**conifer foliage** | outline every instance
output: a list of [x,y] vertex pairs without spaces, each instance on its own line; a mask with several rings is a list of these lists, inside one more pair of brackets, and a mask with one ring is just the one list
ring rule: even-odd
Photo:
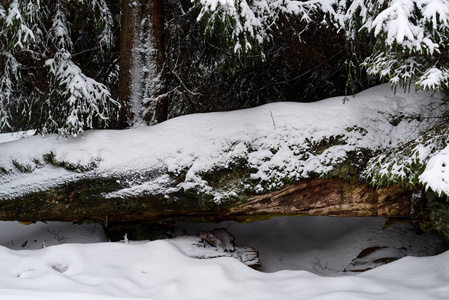
[[[0,3],[0,130],[36,129],[40,134],[57,133],[63,136],[82,134],[87,128],[106,127],[115,114],[118,104],[113,98],[109,87],[97,80],[101,79],[106,82],[111,75],[102,76],[101,71],[94,75],[92,66],[104,63],[114,46],[114,37],[113,32],[116,25],[106,2],[102,0],[7,0]],[[85,67],[86,63],[90,65],[89,71]]]
[[[394,85],[409,88],[413,82],[416,88],[439,91],[449,89],[449,0],[178,0],[161,1],[165,8],[160,10],[160,48],[148,43],[141,47],[131,41],[129,53],[139,52],[142,57],[159,57],[157,73],[165,76],[146,75],[132,84],[125,82],[125,86],[137,90],[138,86],[144,87],[145,93],[136,103],[142,106],[130,113],[126,98],[121,95],[122,115],[136,115],[128,120],[127,126],[137,126],[133,120],[145,119],[150,124],[188,113],[249,107],[275,101],[309,101],[359,91],[368,86],[364,71]],[[119,60],[125,60],[118,55],[120,0],[2,0],[0,4],[0,131],[35,129],[42,134],[57,133],[63,136],[82,134],[86,129],[115,127],[119,105],[117,100]],[[136,31],[146,38],[154,26],[144,26],[144,20],[153,10],[136,19],[134,14],[125,19],[134,21]],[[163,117],[151,118],[152,100],[164,99]],[[120,70],[121,74],[126,72],[150,74],[152,69],[149,60],[135,65],[140,70]],[[324,43],[325,52],[315,46]],[[130,1],[129,6],[138,3]]]
[[[221,30],[216,33],[228,36],[227,42],[238,54],[260,49],[264,40],[269,40],[277,28],[275,24],[282,14],[293,15],[307,22],[315,21],[328,26],[334,26],[345,33],[347,41],[352,48],[358,36],[363,35],[371,38],[374,44],[371,55],[365,58],[361,66],[366,68],[369,74],[377,75],[395,85],[409,86],[411,81],[416,81],[416,88],[439,90],[449,88],[449,0],[443,0],[319,0],[292,1],[278,0],[236,0],[232,1],[214,0],[202,0],[197,2],[202,8],[199,18],[205,25],[205,32],[215,32],[218,23]],[[348,63],[350,64],[360,59],[350,57]]]

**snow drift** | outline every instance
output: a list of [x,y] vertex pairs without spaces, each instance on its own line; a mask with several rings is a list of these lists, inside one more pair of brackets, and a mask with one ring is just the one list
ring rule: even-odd
[[37,250],[14,251],[0,246],[0,294],[3,299],[136,299],[212,299],[295,299],[386,299],[446,299],[449,289],[447,285],[449,270],[449,252],[434,257],[418,258],[409,257],[354,277],[321,277],[305,271],[282,271],[268,274],[256,271],[231,258],[219,258],[211,260],[199,260],[186,257],[174,245],[167,241],[155,241],[141,244],[121,244],[117,243],[97,244],[68,244]]

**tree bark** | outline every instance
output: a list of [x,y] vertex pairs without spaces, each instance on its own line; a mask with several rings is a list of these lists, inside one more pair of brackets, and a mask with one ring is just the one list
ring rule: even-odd
[[164,62],[165,58],[164,41],[164,13],[162,0],[140,0],[136,1],[124,0],[121,3],[120,61],[119,82],[119,99],[122,106],[119,118],[121,128],[138,125],[143,122],[152,125],[167,119],[167,102],[164,96],[165,83]]
[[106,227],[125,226],[141,222],[166,223],[181,222],[217,222],[228,220],[247,222],[279,216],[325,216],[368,217],[373,216],[396,218],[410,218],[412,210],[412,191],[397,185],[376,189],[356,178],[349,179],[309,179],[286,186],[281,190],[262,195],[242,196],[239,200],[220,204],[215,203],[181,192],[170,194],[148,195],[131,198],[105,198],[103,194],[115,190],[117,180],[113,178],[107,179],[98,178],[76,181],[48,191],[31,193],[12,199],[0,201],[0,220],[29,222],[40,221],[65,221],[74,222],[93,221],[103,223]]
[[132,77],[131,76],[132,62],[133,64],[132,53],[136,32],[136,26],[137,28],[136,20],[133,16],[135,12],[131,6],[131,0],[121,0],[121,17],[120,24],[121,22],[120,35],[120,49],[119,72],[119,80],[118,95],[121,106],[119,117],[119,126],[121,130],[129,126],[128,121],[132,119],[130,106]]

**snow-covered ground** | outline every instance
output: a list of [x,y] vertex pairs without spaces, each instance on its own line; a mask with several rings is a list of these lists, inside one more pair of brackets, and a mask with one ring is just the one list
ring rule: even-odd
[[25,131],[10,133],[0,133],[0,143],[4,143],[14,141],[19,140],[23,138],[32,136],[36,132],[33,130],[28,130],[30,131]]
[[[431,257],[407,257],[362,273],[348,271],[352,261],[365,249],[375,247],[387,247],[374,254],[369,260],[394,257],[399,254],[428,255],[443,248],[441,242],[429,235],[413,233],[407,225],[395,224],[383,230],[384,218],[283,217],[247,224],[228,222],[217,224],[178,224],[175,230],[176,235],[186,232],[192,234],[198,229],[210,229],[218,226],[225,227],[235,236],[237,244],[251,246],[259,250],[263,268],[258,272],[232,258],[219,258],[204,260],[191,258],[183,253],[182,241],[176,238],[169,240],[109,243],[101,227],[92,224],[76,225],[56,222],[32,224],[27,226],[13,222],[0,222],[0,246],[0,267],[0,299],[168,299],[246,299],[408,299],[446,299],[449,291],[449,252]],[[355,266],[360,269],[375,266],[371,263]]]
[[[241,224],[234,222],[225,222],[218,224],[178,224],[176,228],[175,237],[184,233],[193,234],[198,230],[211,230],[219,226],[226,228],[236,239],[237,245],[250,246],[259,251],[262,266],[259,270],[265,272],[275,272],[283,270],[304,270],[324,276],[342,276],[354,274],[354,271],[377,267],[382,264],[382,259],[395,258],[401,258],[407,255],[412,256],[421,256],[437,254],[446,249],[445,244],[433,236],[414,231],[410,225],[396,223],[383,228],[387,220],[383,218],[297,217],[279,217],[268,220],[245,224]],[[357,258],[363,250],[379,248],[371,254]]]

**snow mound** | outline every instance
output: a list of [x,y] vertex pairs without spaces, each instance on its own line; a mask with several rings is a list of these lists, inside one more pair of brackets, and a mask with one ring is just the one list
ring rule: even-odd
[[190,258],[184,255],[173,245],[166,241],[155,241],[141,244],[106,243],[98,244],[69,244],[49,247],[44,249],[15,251],[0,246],[0,294],[3,299],[112,299],[117,297],[121,299],[195,299],[258,299],[386,299],[446,299],[448,291],[447,282],[449,278],[449,252],[434,257],[420,258],[409,257],[357,276],[349,277],[321,277],[305,271],[283,271],[269,274],[256,271],[231,258],[220,258],[208,260],[199,260]]
[[449,146],[448,146],[436,154],[429,160],[423,173],[419,177],[420,181],[424,183],[427,187],[439,194],[443,194],[449,195]]

